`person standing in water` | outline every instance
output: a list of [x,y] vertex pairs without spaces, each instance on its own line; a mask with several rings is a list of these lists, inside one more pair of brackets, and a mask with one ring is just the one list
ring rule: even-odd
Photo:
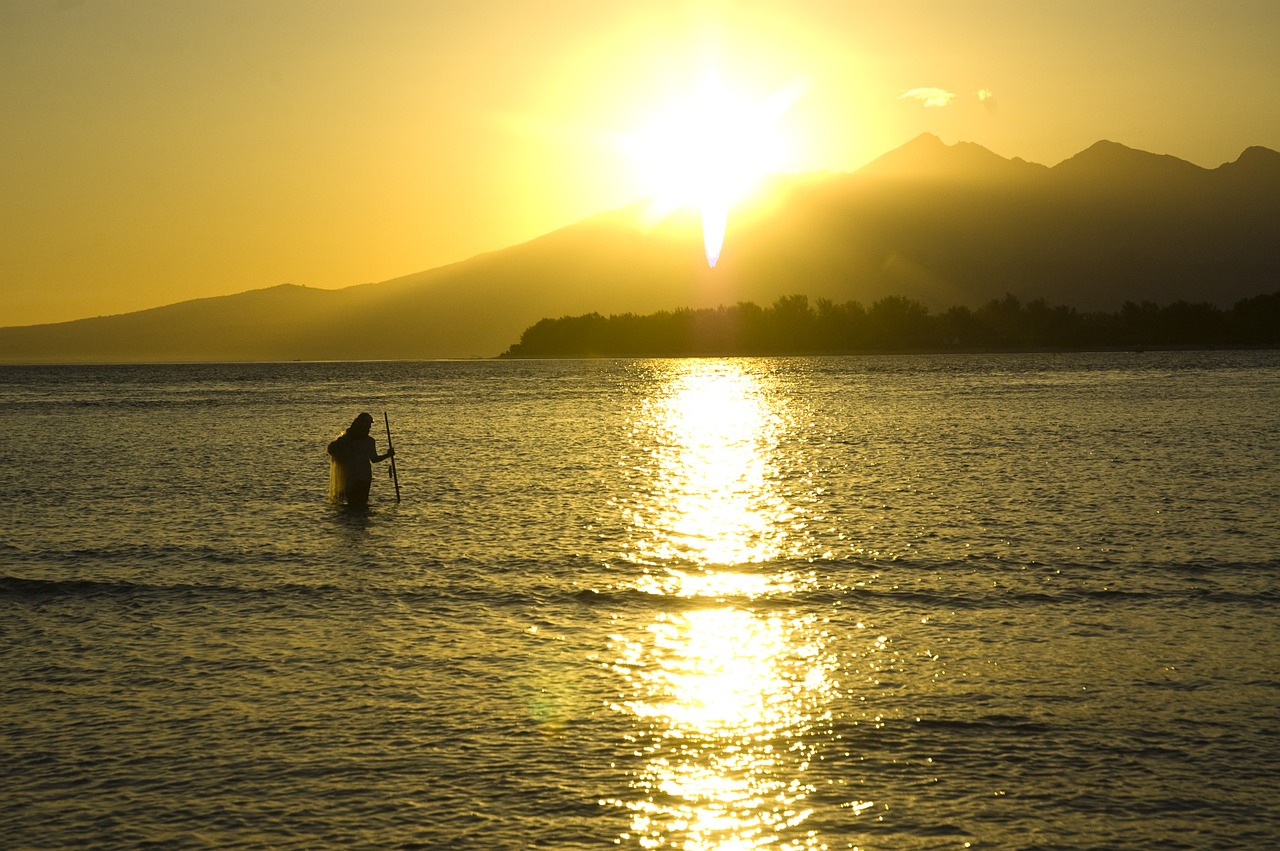
[[330,500],[336,503],[344,500],[350,508],[363,509],[367,507],[372,477],[372,463],[383,461],[394,456],[394,450],[390,448],[386,454],[378,454],[375,439],[369,434],[374,418],[368,413],[360,413],[345,432],[329,444],[327,450],[331,461],[330,470]]

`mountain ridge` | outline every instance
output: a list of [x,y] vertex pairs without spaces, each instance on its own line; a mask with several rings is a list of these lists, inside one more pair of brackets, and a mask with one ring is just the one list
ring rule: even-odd
[[1236,160],[1211,169],[1103,140],[1052,167],[1001,156],[973,142],[948,143],[923,133],[853,173],[774,176],[767,204],[732,212],[725,250],[715,270],[705,266],[696,215],[686,209],[646,227],[641,202],[598,214],[524,243],[398,278],[330,291],[288,283],[231,295],[189,300],[142,311],[58,323],[0,328],[0,362],[399,359],[494,356],[514,342],[525,328],[542,318],[593,312],[639,313],[751,301],[763,303],[798,292],[842,302],[902,295],[936,308],[980,304],[1008,293],[1086,309],[1118,307],[1122,301],[1203,301],[1223,305],[1280,287],[1280,153],[1260,146],[1247,147]]

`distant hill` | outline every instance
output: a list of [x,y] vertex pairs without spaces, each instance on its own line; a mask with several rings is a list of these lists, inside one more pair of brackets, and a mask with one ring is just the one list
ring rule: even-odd
[[1250,147],[1235,161],[1213,169],[1103,141],[1052,167],[1002,157],[973,143],[948,144],[924,134],[853,173],[776,178],[759,208],[732,212],[723,255],[716,269],[707,269],[694,213],[681,212],[646,228],[640,204],[594,217],[520,245],[403,278],[331,291],[290,285],[120,315],[46,325],[0,328],[0,362],[394,359],[495,356],[541,318],[590,313],[646,313],[678,307],[704,308],[750,300],[762,305],[798,291],[841,303],[904,296],[939,311],[954,305],[977,306],[1006,294],[1087,310],[1116,310],[1126,301],[1168,303],[1183,300],[1229,306],[1240,299],[1280,289],[1280,152]]

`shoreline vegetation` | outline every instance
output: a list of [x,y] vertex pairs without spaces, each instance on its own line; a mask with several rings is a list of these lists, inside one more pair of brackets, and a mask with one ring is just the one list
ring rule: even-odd
[[1067,306],[1050,307],[1042,298],[1025,303],[1011,294],[974,309],[958,305],[934,314],[922,302],[899,296],[885,297],[866,307],[856,300],[839,304],[824,298],[811,303],[806,295],[785,296],[765,309],[749,301],[723,307],[602,316],[598,313],[543,319],[531,326],[498,358],[666,357],[846,354],[884,352],[927,352],[1195,348],[1266,348],[1280,345],[1280,295],[1280,291],[1242,299],[1226,310],[1209,303],[1174,302],[1166,305],[1127,301],[1118,312],[1082,312]]

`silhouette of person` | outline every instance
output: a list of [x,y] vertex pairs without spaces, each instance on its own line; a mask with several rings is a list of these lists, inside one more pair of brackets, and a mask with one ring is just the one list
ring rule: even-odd
[[375,440],[369,433],[374,420],[370,414],[361,412],[342,434],[328,445],[327,450],[330,460],[330,500],[336,503],[344,500],[350,508],[363,509],[367,507],[372,477],[372,463],[382,461],[394,456],[394,450],[390,448],[386,454],[378,454]]

